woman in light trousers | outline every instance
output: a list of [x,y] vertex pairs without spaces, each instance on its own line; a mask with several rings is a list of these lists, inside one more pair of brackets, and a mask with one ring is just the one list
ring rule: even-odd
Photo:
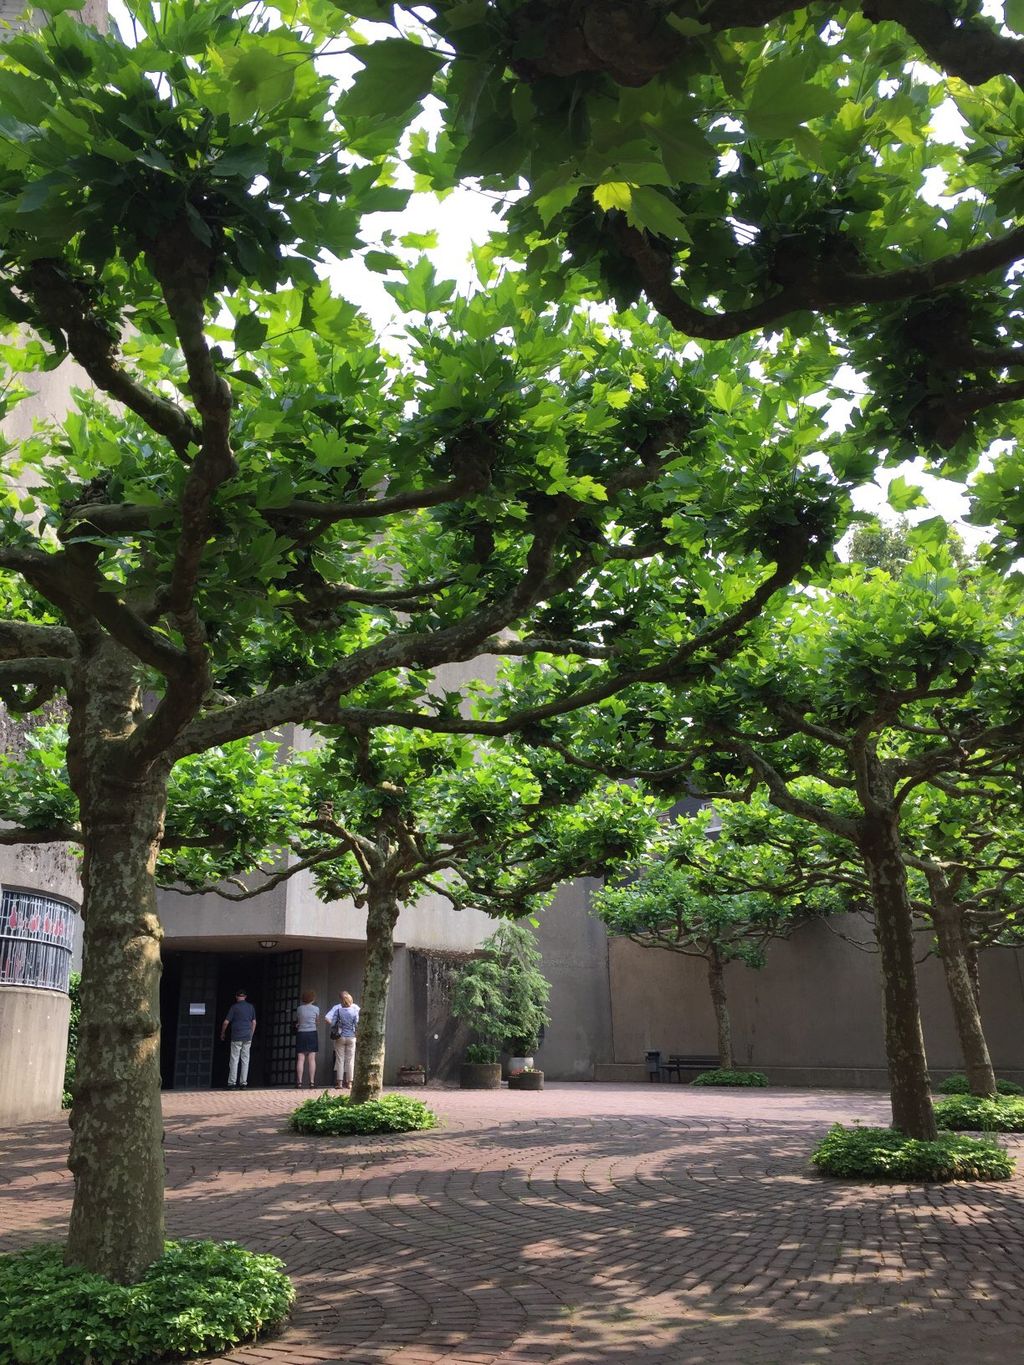
[[354,1003],[352,995],[346,991],[341,991],[339,1004],[332,1007],[325,1016],[330,1025],[334,1052],[335,1084],[336,1088],[350,1088],[354,1074],[354,1062],[359,1013],[359,1006]]

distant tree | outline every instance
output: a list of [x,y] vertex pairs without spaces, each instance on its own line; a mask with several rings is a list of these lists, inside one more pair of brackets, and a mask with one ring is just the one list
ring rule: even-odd
[[[641,848],[656,823],[651,802],[639,791],[578,770],[544,752],[400,730],[362,730],[335,733],[321,749],[292,761],[291,796],[300,784],[305,793],[303,815],[293,815],[285,846],[296,856],[291,865],[248,878],[248,885],[225,885],[206,850],[202,870],[215,879],[197,878],[194,849],[177,856],[173,865],[178,876],[187,875],[186,893],[215,892],[232,901],[245,901],[300,871],[311,870],[320,898],[330,903],[351,901],[366,912],[366,942],[360,1023],[352,1096],[359,1103],[378,1095],[383,1081],[386,1005],[393,964],[395,928],[401,909],[431,890],[459,909],[474,908],[504,919],[539,913],[559,884],[578,875],[610,875]],[[275,832],[285,815],[279,807]],[[533,1020],[519,1020],[528,1033]]]
[[757,969],[764,965],[769,941],[787,937],[800,922],[838,903],[823,881],[812,876],[785,884],[786,865],[768,844],[737,843],[731,836],[729,812],[724,812],[721,831],[713,836],[709,827],[714,816],[709,811],[664,831],[644,852],[643,859],[626,870],[625,878],[601,888],[593,897],[593,907],[610,932],[647,947],[655,947],[704,960],[717,1029],[719,1068],[731,1071],[735,1065],[724,968],[732,961]]
[[[883,980],[887,1053],[895,1126],[912,1136],[929,1138],[935,1130],[920,1017],[915,962],[914,912],[900,832],[904,805],[918,786],[969,770],[974,758],[1019,747],[1024,729],[1021,628],[1010,588],[978,569],[967,578],[938,550],[918,557],[899,580],[851,566],[836,577],[831,592],[794,593],[761,624],[747,646],[709,680],[686,687],[637,687],[571,718],[540,720],[530,734],[537,744],[542,730],[555,751],[590,768],[643,778],[649,788],[737,799],[763,785],[772,803],[853,849],[869,885]],[[527,678],[509,681],[509,694],[520,695]]]
[[[915,542],[913,529],[903,517],[894,522],[889,522],[880,519],[858,527],[851,535],[845,558],[868,569],[876,568],[884,570],[897,579],[913,561],[918,553],[919,545]],[[944,543],[952,561],[959,569],[966,565],[968,557],[962,537],[954,526],[945,526]]]

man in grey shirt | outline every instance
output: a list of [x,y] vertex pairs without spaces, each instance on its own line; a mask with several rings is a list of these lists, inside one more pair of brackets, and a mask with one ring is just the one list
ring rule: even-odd
[[235,1002],[231,1005],[223,1022],[220,1037],[223,1042],[230,1028],[230,1055],[227,1088],[246,1087],[249,1067],[251,1041],[256,1027],[256,1014],[254,1006],[247,1001],[245,989],[241,989],[235,992]]

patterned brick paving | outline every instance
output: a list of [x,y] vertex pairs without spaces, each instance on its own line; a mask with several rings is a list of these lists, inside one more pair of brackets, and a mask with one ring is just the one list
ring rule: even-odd
[[[172,1235],[230,1237],[283,1257],[298,1286],[297,1310],[281,1335],[229,1357],[240,1365],[525,1365],[531,1363],[637,1365],[860,1365],[1016,1365],[1024,1359],[1024,1178],[1002,1185],[854,1186],[822,1180],[809,1172],[805,1154],[833,1119],[885,1122],[886,1104],[878,1095],[773,1091],[745,1094],[664,1087],[565,1084],[539,1094],[427,1091],[446,1126],[438,1132],[371,1139],[309,1139],[282,1131],[295,1091],[166,1095],[169,1227]],[[63,1229],[69,1193],[62,1122],[0,1132],[0,1247],[10,1249]]]

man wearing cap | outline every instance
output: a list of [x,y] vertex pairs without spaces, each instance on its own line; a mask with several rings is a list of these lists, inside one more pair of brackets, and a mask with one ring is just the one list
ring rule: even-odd
[[221,1041],[225,1040],[226,1035],[230,1027],[230,1055],[227,1088],[240,1088],[247,1088],[251,1041],[256,1027],[256,1014],[254,1006],[248,1002],[245,989],[238,989],[235,994],[235,1001],[228,1010],[221,1031]]

